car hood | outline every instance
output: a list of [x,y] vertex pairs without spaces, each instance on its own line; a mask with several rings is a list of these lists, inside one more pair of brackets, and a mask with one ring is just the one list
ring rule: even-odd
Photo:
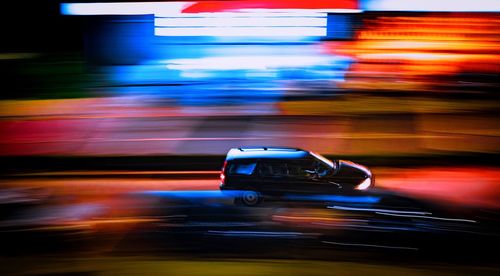
[[339,160],[338,163],[339,165],[338,172],[344,174],[350,174],[348,173],[357,174],[364,174],[365,177],[371,177],[372,175],[371,171],[366,167],[362,165],[350,161],[344,160]]

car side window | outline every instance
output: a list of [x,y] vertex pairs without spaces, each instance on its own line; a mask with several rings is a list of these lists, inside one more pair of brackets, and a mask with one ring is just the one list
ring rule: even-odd
[[228,169],[228,174],[239,175],[252,175],[255,169],[256,165],[256,163],[233,163],[235,164],[231,164]]
[[314,163],[308,163],[310,162],[306,163],[293,163],[287,164],[290,176],[296,177],[307,178],[311,178],[315,171]]
[[291,176],[298,177],[306,177],[307,175],[306,170],[310,168],[308,166],[304,166],[304,164],[300,164],[296,163],[298,164],[288,164],[289,175]]
[[287,167],[285,163],[261,163],[259,167],[259,172],[261,176],[266,177],[281,177],[288,176],[288,171]]
[[300,165],[298,164],[287,164],[288,171],[290,176],[304,176],[303,170],[302,170]]

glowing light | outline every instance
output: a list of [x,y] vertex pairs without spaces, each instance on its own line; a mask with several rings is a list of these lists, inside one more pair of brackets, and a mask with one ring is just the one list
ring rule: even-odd
[[278,9],[262,8],[258,9],[241,7],[239,8],[229,9],[238,12],[226,12],[222,10],[214,9],[192,9],[196,6],[197,2],[125,2],[103,3],[62,3],[60,7],[61,14],[68,15],[133,15],[154,14],[157,16],[175,16],[184,14],[189,15],[198,15],[211,17],[215,15],[232,17],[236,14],[243,16],[251,16],[255,15],[264,16],[274,16],[279,15],[280,17],[295,16],[317,16],[319,12],[323,14],[330,13],[358,13],[363,11],[361,10],[347,7],[345,8],[312,8],[298,9],[288,8]]
[[465,222],[476,223],[478,222],[474,220],[464,219],[449,218],[437,217],[430,216],[416,215],[399,214],[380,212],[376,212],[376,214],[380,214],[390,216],[402,217],[417,218],[429,219],[438,220],[450,221]]
[[168,60],[166,68],[176,70],[255,70],[263,70],[271,68],[296,67],[303,67],[333,64],[331,63],[335,60],[330,57],[318,56],[308,55],[310,56],[244,56],[210,57],[194,59],[180,59]]
[[[498,73],[498,41],[495,36],[499,21],[494,15],[475,15],[470,14],[459,14],[420,16],[380,16],[373,20],[369,27],[361,29],[357,34],[357,41],[336,47],[333,52],[343,54],[349,54],[359,62],[350,68],[349,78],[340,86],[347,89],[374,90],[378,89],[391,90],[442,91],[443,85],[455,86],[454,82],[440,76],[451,76],[465,72],[478,74]],[[460,90],[464,86],[459,85],[456,89]]]
[[223,165],[222,169],[220,173],[220,176],[221,184],[224,184],[225,180],[225,170],[227,165],[227,161],[225,161]]
[[193,13],[208,11],[213,12],[246,9],[250,8],[255,9],[255,8],[262,9],[310,9],[308,10],[317,9],[358,9],[358,0],[337,0],[333,1],[329,0],[311,0],[307,1],[301,0],[275,0],[271,1],[265,0],[235,0],[233,1],[200,1],[186,9],[184,12]]
[[371,180],[372,179],[369,178],[365,179],[362,183],[355,187],[356,190],[365,190],[369,188],[371,184]]
[[326,27],[209,27],[167,28],[163,28],[155,28],[155,35],[158,36],[241,36],[247,37],[250,36],[258,37],[267,36],[283,36],[287,37],[294,36],[326,36]]
[[210,235],[219,235],[223,236],[240,237],[271,237],[294,238],[303,235],[302,233],[296,232],[280,232],[258,231],[234,231],[236,230],[221,231],[211,230],[207,232]]
[[364,11],[360,9],[320,9],[322,10],[318,10],[318,11],[330,13],[361,13]]
[[178,17],[193,18],[203,17],[214,18],[242,18],[257,17],[261,18],[268,17],[326,17],[328,11],[320,10],[308,10],[286,9],[281,10],[259,9],[241,9],[241,10],[229,12],[207,12],[191,13],[167,14],[163,14],[161,10],[159,10],[154,14],[159,17],[169,17],[174,16]]
[[113,3],[63,3],[60,7],[61,14],[68,15],[137,15],[161,13],[167,15],[174,15],[181,14],[183,9],[193,4],[195,2],[170,2],[166,3],[158,2],[117,2]]
[[411,0],[367,0],[363,1],[360,1],[362,10],[371,11],[433,11],[440,12],[438,11],[449,12],[500,12],[500,1],[496,0],[477,0],[473,1],[469,0],[417,0],[419,1]]
[[326,241],[322,241],[323,243],[336,245],[347,246],[367,247],[380,248],[392,249],[405,250],[418,250],[418,248],[410,247],[391,246],[381,245],[370,244],[350,243],[343,243]]
[[341,160],[341,166],[342,164],[342,163],[354,167],[363,171],[366,175],[371,176],[371,171],[366,167],[356,163],[346,160]]
[[357,55],[362,59],[367,59],[365,60],[374,59],[387,60],[396,59],[406,60],[429,61],[447,61],[464,59],[467,56],[463,54],[438,53],[434,53],[402,52],[398,52],[396,53],[385,53],[365,54]]
[[[286,195],[285,198],[291,200],[295,200],[318,201],[331,202],[354,203],[365,203],[369,204],[378,203],[380,200],[380,198],[375,196],[353,196],[331,195],[298,195],[294,194],[292,195]],[[326,208],[332,209],[336,209],[337,206],[331,207],[330,206]]]
[[254,18],[209,18],[205,17],[193,18],[184,18],[155,18],[155,27],[191,27],[195,26],[208,27],[247,27],[251,26],[258,27],[266,26],[285,27],[289,26],[304,27],[325,27],[327,23],[326,17],[294,17]]
[[196,199],[201,199],[205,198],[212,199],[218,198],[220,199],[236,197],[241,195],[241,191],[229,191],[207,190],[200,190],[198,191],[152,191],[140,192],[139,194],[151,195],[156,196],[168,198],[173,198]]
[[334,168],[334,163],[330,160],[326,158],[319,154],[312,152],[309,153],[312,155],[323,162],[327,164],[332,168]]
[[408,211],[397,210],[387,209],[382,209],[362,208],[349,207],[341,206],[329,206],[326,208],[333,209],[342,210],[355,211],[376,212],[392,213],[401,214],[422,215],[428,215],[433,214],[428,212]]

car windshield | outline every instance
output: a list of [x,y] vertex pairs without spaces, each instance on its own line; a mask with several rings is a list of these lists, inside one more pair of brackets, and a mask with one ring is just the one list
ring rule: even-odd
[[321,162],[325,164],[334,171],[336,170],[335,165],[336,164],[332,161],[319,154],[312,152],[309,153]]

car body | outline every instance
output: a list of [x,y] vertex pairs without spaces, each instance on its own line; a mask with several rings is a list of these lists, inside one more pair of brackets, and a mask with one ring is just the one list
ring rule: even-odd
[[374,180],[372,172],[364,166],[346,160],[330,160],[313,152],[295,148],[271,147],[254,147],[250,148],[232,148],[228,153],[221,174],[220,190],[236,190],[245,191],[240,198],[248,205],[255,205],[264,197],[280,197],[291,194],[332,194],[352,192],[358,190],[366,190],[374,186]]

